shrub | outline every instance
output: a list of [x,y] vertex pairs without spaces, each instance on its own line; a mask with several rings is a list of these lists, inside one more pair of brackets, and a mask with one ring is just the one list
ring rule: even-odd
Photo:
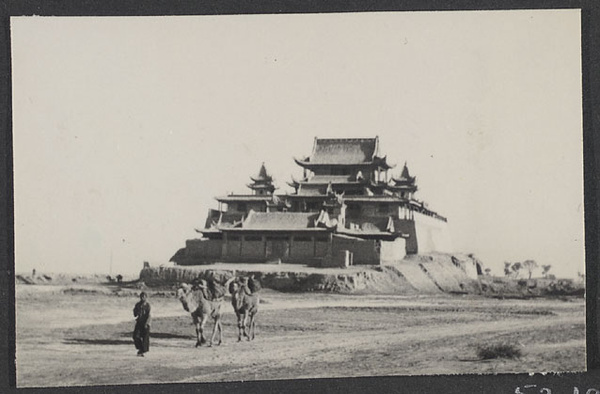
[[523,355],[518,345],[506,342],[500,342],[502,343],[497,343],[478,345],[477,350],[477,355],[480,359],[484,360],[502,358],[512,359],[519,358]]

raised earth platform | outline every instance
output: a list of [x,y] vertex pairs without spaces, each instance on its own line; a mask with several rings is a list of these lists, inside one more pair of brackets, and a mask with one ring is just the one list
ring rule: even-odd
[[434,254],[423,256],[412,256],[400,261],[378,266],[353,266],[346,268],[317,268],[295,264],[245,264],[217,263],[208,265],[190,266],[169,265],[154,267],[145,267],[140,274],[140,280],[150,286],[174,284],[184,282],[191,282],[197,278],[210,279],[223,283],[233,276],[252,276],[260,281],[263,287],[286,292],[296,292],[319,291],[341,293],[399,294],[404,295],[447,293],[481,293],[481,283],[469,268],[479,263],[472,257],[462,255]]

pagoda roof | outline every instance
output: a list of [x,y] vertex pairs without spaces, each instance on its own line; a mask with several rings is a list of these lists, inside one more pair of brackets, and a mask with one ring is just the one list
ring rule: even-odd
[[268,174],[264,162],[263,162],[260,167],[258,175],[254,177],[250,177],[252,181],[259,183],[271,183],[273,180],[272,176]]
[[406,161],[405,163],[400,176],[396,177],[392,176],[392,181],[398,184],[414,184],[416,180],[416,176],[410,176],[410,173]]
[[242,224],[242,228],[263,229],[293,229],[314,227],[315,220],[318,219],[319,214],[313,213],[291,212],[271,212],[273,213],[251,211],[246,219]]
[[267,201],[272,199],[273,195],[235,195],[231,195],[223,196],[219,196],[215,197],[216,200],[222,202],[254,202]]
[[301,181],[302,184],[346,184],[351,183],[353,184],[364,183],[364,181],[360,181],[352,180],[353,177],[349,175],[317,175],[307,180]]
[[320,188],[308,187],[302,187],[302,185],[301,185],[296,196],[317,196],[325,198],[327,195],[323,193],[318,189]]
[[359,164],[372,162],[376,154],[378,147],[378,137],[374,138],[358,138],[336,139],[323,139],[315,138],[313,150],[310,160],[312,164]]
[[323,200],[329,197],[325,194],[321,193],[318,190],[314,189],[306,189],[310,191],[309,193],[303,192],[301,189],[300,193],[296,194],[289,194],[285,197],[291,199],[299,198],[297,199],[302,199],[306,198],[308,199]]
[[271,183],[260,183],[256,182],[258,183],[247,184],[246,186],[251,189],[255,190],[262,189],[273,190],[278,189]]
[[351,202],[404,202],[405,200],[398,197],[387,195],[371,195],[373,196],[365,195],[344,195],[344,201]]
[[387,188],[388,190],[397,192],[398,191],[410,191],[414,192],[417,191],[418,187],[416,185],[412,184],[404,184],[398,183],[400,184],[392,185],[388,185]]
[[385,168],[387,165],[385,157],[377,157],[379,142],[378,137],[373,138],[315,138],[312,155],[308,158],[302,159],[294,159],[298,165],[305,167],[317,166],[344,165],[378,165]]
[[260,212],[250,211],[247,217],[242,223],[241,227],[222,229],[228,231],[250,231],[254,230],[265,231],[296,231],[300,230],[319,231],[327,231],[327,228],[317,227],[317,222],[321,213],[287,212]]

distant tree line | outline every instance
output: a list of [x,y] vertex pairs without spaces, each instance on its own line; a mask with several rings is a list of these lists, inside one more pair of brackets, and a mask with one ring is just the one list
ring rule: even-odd
[[533,273],[536,269],[541,268],[543,278],[548,278],[551,276],[549,272],[552,267],[551,265],[540,265],[534,260],[529,259],[522,262],[504,262],[504,272],[505,276],[510,277],[518,278],[521,272],[526,272],[528,276],[528,279],[531,279]]

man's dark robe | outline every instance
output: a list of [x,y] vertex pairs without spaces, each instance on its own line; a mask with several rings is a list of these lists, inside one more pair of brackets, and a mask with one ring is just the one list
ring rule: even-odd
[[144,353],[149,351],[150,320],[150,304],[146,301],[140,301],[135,305],[133,313],[137,319],[133,334],[134,343],[136,348],[140,353]]

